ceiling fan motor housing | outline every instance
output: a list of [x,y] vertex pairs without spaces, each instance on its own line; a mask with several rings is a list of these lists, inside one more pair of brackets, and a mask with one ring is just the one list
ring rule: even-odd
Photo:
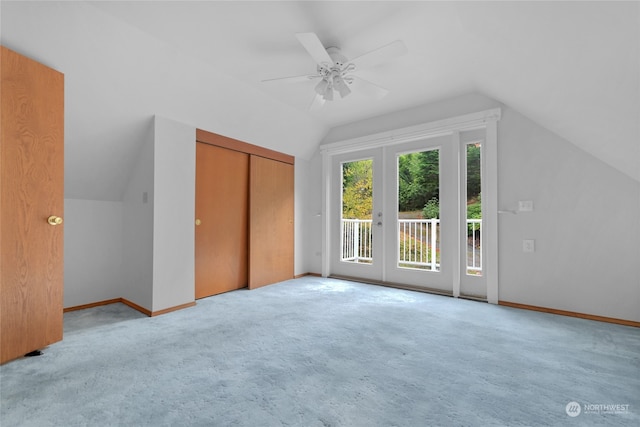
[[328,49],[327,47],[327,52],[333,61],[335,66],[339,67],[341,69],[348,63],[348,59],[343,55],[341,53],[340,49],[336,47],[329,47]]
[[355,66],[352,64],[348,64],[348,60],[345,56],[340,53],[340,49],[335,47],[327,47],[327,52],[334,63],[330,64],[324,63],[317,65],[317,70],[320,75],[324,78],[330,78],[332,74],[339,73],[337,74],[343,75],[347,72],[355,70]]

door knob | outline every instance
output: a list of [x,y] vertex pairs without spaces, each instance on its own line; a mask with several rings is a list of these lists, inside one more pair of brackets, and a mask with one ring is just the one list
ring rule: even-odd
[[196,219],[195,221],[195,225],[198,226],[201,224],[201,220],[200,219]]
[[63,223],[63,219],[60,217],[53,215],[47,219],[47,220],[49,224],[55,226],[55,225],[59,225]]

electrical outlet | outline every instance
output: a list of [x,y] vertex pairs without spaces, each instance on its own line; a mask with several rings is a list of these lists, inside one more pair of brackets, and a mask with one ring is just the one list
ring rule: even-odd
[[535,252],[535,240],[531,239],[526,239],[524,240],[523,241],[523,252],[527,252],[532,253],[530,252]]
[[533,210],[533,201],[529,200],[525,200],[527,201],[519,201],[519,206],[518,210],[521,212],[532,212]]

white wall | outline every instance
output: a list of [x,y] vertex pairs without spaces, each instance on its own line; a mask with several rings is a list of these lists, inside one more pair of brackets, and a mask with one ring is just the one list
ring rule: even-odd
[[[337,128],[330,132],[324,142],[332,142],[501,106],[502,118],[498,123],[498,201],[500,209],[515,209],[519,200],[533,200],[534,212],[499,216],[499,300],[629,320],[640,321],[640,271],[635,264],[640,257],[640,184],[506,106],[479,94],[472,94],[402,112]],[[307,250],[311,271],[319,271],[320,262],[312,256],[322,249],[315,222],[306,233],[312,237]],[[309,194],[319,194],[309,205],[321,205],[321,167],[310,167]],[[535,239],[536,249],[534,253],[522,253],[522,239]],[[310,165],[321,164],[320,154],[316,153]]]
[[[631,320],[640,321],[640,270],[636,265],[640,257],[640,183],[529,120],[512,109],[503,109],[503,118],[499,123],[498,145],[499,165],[499,203],[501,208],[515,209],[519,200],[533,200],[535,211],[499,216],[500,274],[499,299],[514,302]],[[535,239],[535,253],[522,253],[522,239]]]
[[154,132],[153,121],[149,121],[149,127],[127,184],[123,199],[123,241],[122,251],[123,257],[123,276],[122,297],[150,311],[152,310],[153,301],[153,229],[154,213],[153,209],[154,197]]
[[122,296],[122,247],[123,207],[121,202],[71,199],[65,199],[64,246],[64,308],[119,298]]
[[124,275],[122,297],[152,312],[185,304],[194,301],[194,236],[193,227],[195,203],[195,128],[156,115],[150,122],[148,132],[127,185],[123,201],[124,213],[123,236]]
[[154,146],[153,260],[153,296],[152,311],[157,311],[191,302],[195,300],[194,243],[195,195],[195,127],[179,123],[156,115],[155,119]]
[[295,275],[310,273],[320,274],[321,252],[314,250],[316,243],[322,240],[321,214],[322,208],[320,194],[317,190],[320,185],[314,181],[320,178],[315,168],[322,167],[314,157],[311,161],[296,158],[295,171],[295,271]]

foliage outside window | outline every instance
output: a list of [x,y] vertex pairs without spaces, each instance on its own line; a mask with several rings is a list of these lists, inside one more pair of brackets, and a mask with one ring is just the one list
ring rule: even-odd
[[369,159],[345,163],[343,165],[343,180],[342,217],[345,219],[371,219],[373,206],[373,161]]

